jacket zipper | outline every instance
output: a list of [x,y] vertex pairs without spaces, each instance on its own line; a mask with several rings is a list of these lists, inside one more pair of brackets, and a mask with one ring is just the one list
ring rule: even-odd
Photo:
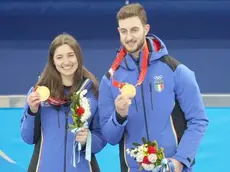
[[58,109],[58,128],[60,128],[60,114],[59,113],[60,111]]
[[138,108],[136,98],[135,96],[134,98],[136,110],[138,113]]
[[151,103],[151,107],[153,111],[153,103],[152,90],[152,85],[153,84],[149,83],[150,91]]
[[67,142],[67,137],[68,123],[68,112],[70,111],[66,110],[65,113],[65,129],[64,144],[64,172],[66,172],[66,156]]
[[60,128],[60,114],[61,106],[53,106],[53,107],[57,112],[58,113],[57,116],[58,114],[57,120],[58,128]]
[[[147,137],[147,141],[150,141],[149,137],[148,126],[147,119],[146,110],[145,103],[144,99],[145,101],[144,95],[144,91],[143,84],[141,84],[141,91],[142,101],[144,114],[145,124],[146,133]],[[137,65],[139,73],[140,75],[140,67],[138,66]]]

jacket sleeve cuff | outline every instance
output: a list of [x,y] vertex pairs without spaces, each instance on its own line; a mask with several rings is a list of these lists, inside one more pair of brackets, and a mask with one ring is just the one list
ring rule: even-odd
[[115,111],[112,118],[113,123],[117,126],[125,126],[126,125],[128,121],[127,117],[124,118],[119,115],[120,114]]
[[115,112],[117,122],[121,125],[127,120],[127,115],[126,117],[122,117],[118,112]]
[[32,115],[30,116],[35,116],[39,114],[40,112],[40,108],[39,106],[38,112],[34,113],[31,111],[30,107],[28,107],[27,114]]
[[185,166],[188,168],[190,168],[193,161],[188,158],[186,159],[187,158],[183,158],[177,155],[176,155],[171,158],[173,158],[180,162]]

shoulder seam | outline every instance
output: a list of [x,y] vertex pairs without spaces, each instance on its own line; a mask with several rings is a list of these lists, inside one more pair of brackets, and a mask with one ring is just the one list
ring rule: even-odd
[[168,65],[169,69],[170,68],[174,73],[175,71],[177,68],[181,63],[182,62],[180,62],[174,58],[168,55],[164,55],[166,56],[162,56],[159,60],[163,63],[167,65]]

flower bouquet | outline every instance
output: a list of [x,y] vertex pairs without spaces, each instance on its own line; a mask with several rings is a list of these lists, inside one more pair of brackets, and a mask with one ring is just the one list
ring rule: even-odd
[[144,138],[142,138],[143,144],[135,143],[132,144],[136,147],[125,150],[127,153],[128,154],[135,159],[140,166],[139,168],[140,172],[142,169],[153,172],[169,171],[168,162],[168,161],[165,157],[163,148],[158,149],[158,145],[156,141],[150,142],[152,141],[146,141],[146,139]]
[[86,125],[87,120],[89,119],[91,115],[90,106],[90,101],[85,96],[87,92],[87,90],[82,90],[73,95],[71,99],[72,101],[71,106],[70,106],[72,114],[73,124],[69,124],[69,126],[72,132],[76,131],[75,130],[80,128]]
[[[72,95],[72,99],[71,97],[72,102],[70,106],[71,112],[72,112],[71,117],[72,115],[73,124],[69,124],[70,131],[73,133],[74,133],[73,150],[73,164],[76,168],[76,164],[75,156],[76,146],[78,146],[78,162],[80,162],[80,152],[82,149],[82,145],[75,140],[77,133],[81,131],[82,127],[88,128],[88,124],[87,120],[89,119],[91,115],[90,106],[90,100],[86,97],[84,96],[87,94],[87,90],[81,90]],[[86,159],[89,161],[91,161],[91,134],[89,130],[86,144]]]

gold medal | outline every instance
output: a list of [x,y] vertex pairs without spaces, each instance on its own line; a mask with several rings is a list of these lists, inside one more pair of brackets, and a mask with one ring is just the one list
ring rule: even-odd
[[42,101],[46,101],[50,96],[50,90],[45,86],[38,86],[35,91],[36,93],[37,91],[40,95],[40,100]]
[[121,94],[129,97],[132,98],[136,95],[136,89],[134,85],[130,84],[125,84],[121,89]]

